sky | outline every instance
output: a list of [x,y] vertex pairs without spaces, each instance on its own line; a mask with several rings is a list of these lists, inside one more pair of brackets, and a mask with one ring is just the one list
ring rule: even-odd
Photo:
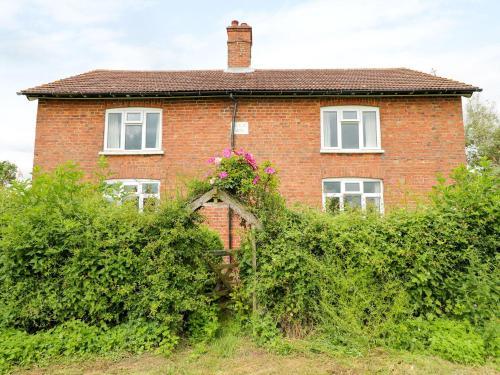
[[32,166],[37,102],[15,94],[20,90],[95,69],[181,70],[186,69],[224,69],[226,65],[226,28],[233,19],[250,24],[253,28],[252,64],[254,68],[317,68],[408,67],[482,87],[481,99],[500,103],[500,1],[494,0],[315,0],[305,1],[283,0],[212,0],[208,1],[128,0],[0,0],[0,148],[0,160],[8,160],[18,164],[25,178],[30,176]]

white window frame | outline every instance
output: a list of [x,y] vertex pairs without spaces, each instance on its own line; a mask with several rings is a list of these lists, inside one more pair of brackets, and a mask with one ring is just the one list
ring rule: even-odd
[[[380,112],[379,107],[371,106],[329,106],[327,107],[321,107],[320,116],[320,134],[321,144],[320,153],[384,153],[384,151],[381,147]],[[371,111],[376,113],[377,133],[377,147],[373,148],[364,147],[363,142],[364,129],[362,111]],[[347,149],[342,147],[342,131],[341,124],[343,121],[348,122],[357,123],[359,131],[359,149]],[[326,146],[324,136],[324,112],[337,112],[337,147]],[[357,115],[357,120],[349,119],[343,119],[343,111],[356,111]]]
[[[384,187],[383,180],[379,179],[367,178],[327,178],[322,180],[322,202],[323,210],[326,210],[326,202],[327,198],[334,197],[339,197],[339,208],[341,211],[344,210],[344,195],[354,194],[361,195],[361,208],[364,212],[366,209],[366,198],[373,197],[380,198],[380,213],[384,213]],[[363,182],[380,182],[380,193],[364,193],[364,188]],[[324,183],[326,182],[340,182],[340,193],[325,193]],[[345,187],[345,183],[360,183],[360,190],[357,192],[346,192]]]
[[[130,108],[119,108],[106,110],[105,115],[105,125],[103,147],[103,151],[99,153],[105,155],[124,154],[163,154],[162,145],[162,109],[157,108],[128,107]],[[108,136],[108,121],[110,113],[120,113],[122,119],[120,131],[120,148],[109,148],[107,144]],[[152,148],[146,148],[146,118],[148,113],[159,113],[158,147]],[[142,130],[141,149],[135,150],[125,150],[125,130],[127,124],[136,125],[141,125]],[[141,113],[141,119],[137,121],[127,121],[126,117],[128,113]]]
[[[160,186],[161,188],[160,180],[146,179],[110,179],[105,182],[110,185],[121,184],[119,193],[125,193],[123,187],[126,186],[136,186],[138,190],[134,193],[129,193],[130,195],[134,195],[139,197],[138,204],[138,208],[142,213],[144,206],[144,199],[149,198],[155,198],[160,199]],[[158,193],[144,193],[142,190],[142,183],[154,183],[158,184]]]

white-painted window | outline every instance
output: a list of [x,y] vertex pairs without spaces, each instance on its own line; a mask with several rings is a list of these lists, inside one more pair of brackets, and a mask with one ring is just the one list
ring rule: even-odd
[[380,122],[379,108],[366,106],[338,106],[334,107],[321,107],[321,152],[382,152],[381,147]]
[[145,207],[150,207],[154,206],[158,203],[160,196],[160,183],[158,180],[138,179],[114,179],[112,180],[107,180],[106,183],[113,186],[113,193],[111,198],[120,202],[129,201],[134,201],[139,211],[143,211]]
[[111,109],[106,111],[104,145],[104,151],[120,151],[133,153],[143,151],[158,151],[161,149],[162,109],[134,108],[124,108],[122,109]]
[[330,212],[341,211],[348,207],[359,208],[363,210],[372,209],[382,213],[384,209],[383,202],[383,184],[381,180],[373,179],[339,178],[324,179],[322,183],[323,199],[323,206],[325,210]]

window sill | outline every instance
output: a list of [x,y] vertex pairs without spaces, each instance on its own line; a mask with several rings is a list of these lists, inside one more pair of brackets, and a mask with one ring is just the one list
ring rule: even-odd
[[161,150],[104,150],[106,151],[101,151],[100,150],[99,155],[163,155],[165,151]]
[[381,154],[385,153],[385,150],[379,149],[351,149],[353,150],[345,149],[322,149],[321,148],[320,153],[328,153],[349,154]]

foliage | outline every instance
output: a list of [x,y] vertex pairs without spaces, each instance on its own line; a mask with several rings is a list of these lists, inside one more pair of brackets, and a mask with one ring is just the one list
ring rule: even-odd
[[[452,175],[454,182],[450,184],[441,179],[433,192],[429,206],[410,211],[395,210],[382,217],[374,213],[348,212],[331,215],[308,209],[289,209],[275,204],[271,220],[266,218],[269,212],[260,211],[265,229],[257,234],[258,268],[256,289],[261,321],[266,316],[279,327],[285,335],[295,337],[320,335],[336,345],[352,348],[354,352],[380,345],[388,345],[393,340],[392,333],[403,323],[416,317],[426,321],[450,319],[472,325],[462,333],[449,331],[446,324],[437,324],[432,345],[423,345],[426,350],[457,361],[476,363],[498,337],[490,328],[487,335],[483,328],[499,317],[498,264],[498,253],[500,234],[498,176],[485,164],[481,172],[458,168]],[[240,262],[240,274],[243,285],[235,294],[239,306],[250,299],[253,289],[250,246],[246,243]],[[473,343],[461,346],[466,353],[454,352],[451,347],[461,340],[469,340]],[[485,343],[474,341],[479,333],[484,336]],[[262,336],[274,334],[272,328]]]
[[459,321],[444,319],[439,319],[430,321],[422,319],[410,319],[403,322],[393,331],[389,340],[390,345],[398,349],[402,349],[420,352],[425,352],[441,356],[442,358],[466,364],[480,364],[484,363],[485,351],[484,339],[479,335],[468,321]]
[[469,164],[473,166],[478,166],[480,159],[484,157],[490,160],[496,168],[500,166],[500,118],[493,103],[485,103],[481,101],[479,96],[475,95],[467,102],[465,131],[466,135],[468,160]]
[[252,154],[241,149],[237,150],[225,149],[222,154],[222,157],[212,157],[207,161],[215,166],[213,173],[208,176],[208,180],[211,186],[215,186],[232,194],[237,197],[245,203],[254,207],[263,207],[266,196],[275,192],[277,187],[276,169],[272,167],[271,163],[266,161],[258,165]]
[[31,335],[23,331],[12,329],[0,329],[0,372],[7,370],[13,365],[23,366],[33,363],[42,363],[57,357],[70,356],[85,356],[91,354],[109,355],[114,352],[125,351],[139,353],[147,351],[153,351],[164,354],[169,354],[178,342],[178,337],[170,332],[168,328],[156,322],[138,320],[121,324],[110,328],[93,326],[87,324],[79,320],[71,320],[47,331],[42,331]]
[[15,164],[8,161],[0,161],[0,187],[5,186],[13,182],[16,178],[17,173],[18,169],[16,165]]
[[91,327],[114,326],[138,322],[155,325],[175,336],[183,334],[195,337],[211,337],[217,324],[217,310],[209,294],[215,286],[216,276],[207,263],[207,251],[220,248],[220,241],[214,232],[199,226],[201,217],[186,211],[184,201],[169,201],[146,213],[138,213],[133,204],[117,205],[106,200],[103,193],[110,187],[85,182],[81,171],[73,165],[65,165],[50,173],[36,172],[32,183],[14,183],[10,188],[0,190],[0,328],[21,330],[32,333],[56,329],[67,322],[78,320]]

